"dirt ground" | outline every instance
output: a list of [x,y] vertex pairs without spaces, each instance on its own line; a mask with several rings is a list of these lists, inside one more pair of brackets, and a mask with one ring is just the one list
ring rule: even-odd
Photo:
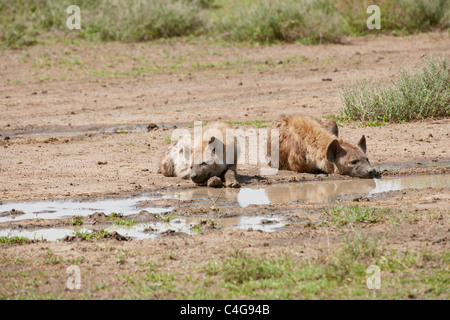
[[[387,81],[396,76],[402,67],[413,68],[421,64],[425,55],[450,55],[450,36],[447,32],[400,37],[387,36],[348,39],[347,43],[307,46],[295,44],[264,46],[233,46],[206,42],[194,43],[183,42],[130,44],[108,43],[61,43],[43,44],[21,50],[0,50],[0,201],[38,199],[57,199],[78,197],[121,196],[165,189],[175,190],[193,187],[192,183],[178,178],[167,178],[158,173],[158,163],[165,153],[173,128],[190,128],[194,121],[229,120],[240,122],[262,120],[276,121],[282,115],[298,113],[320,117],[338,114],[342,105],[339,92],[346,85],[370,77]],[[344,233],[351,230],[334,227],[314,228],[295,223],[273,234],[254,231],[212,230],[193,236],[167,236],[156,240],[122,241],[111,239],[98,241],[42,242],[0,247],[2,255],[0,296],[4,298],[45,298],[58,297],[81,298],[115,298],[134,297],[126,281],[117,274],[141,274],[146,264],[157,261],[161,270],[188,276],[191,272],[197,276],[197,281],[205,280],[196,266],[225,259],[230,251],[236,249],[266,257],[286,255],[297,261],[315,257],[340,245]],[[432,119],[404,124],[391,124],[379,127],[362,127],[355,123],[340,127],[340,137],[356,143],[362,135],[366,135],[370,162],[379,169],[402,164],[396,169],[387,169],[384,175],[448,174],[450,169],[425,167],[423,163],[450,160],[450,119]],[[393,192],[383,197],[350,201],[364,207],[391,207],[397,212],[412,211],[419,219],[405,221],[399,229],[385,222],[367,226],[371,233],[390,232],[387,245],[391,250],[411,251],[425,249],[440,253],[449,251],[449,188]],[[317,176],[281,171],[276,176],[260,177],[258,168],[244,164],[238,171],[243,186],[304,180],[316,180]],[[302,212],[320,212],[331,204],[299,204],[248,208],[240,214],[264,214],[273,210],[298,210]],[[66,268],[81,255],[84,285],[82,290],[69,291],[66,287]],[[50,253],[63,258],[60,263],[42,263]],[[185,297],[168,293],[150,296],[156,299]],[[401,298],[423,298],[427,289],[423,290]],[[148,124],[157,124],[159,128],[146,130]],[[28,271],[35,283],[21,274]],[[320,179],[345,179],[331,175]],[[437,298],[448,298],[448,291]],[[443,218],[430,218],[430,213],[437,215]]]

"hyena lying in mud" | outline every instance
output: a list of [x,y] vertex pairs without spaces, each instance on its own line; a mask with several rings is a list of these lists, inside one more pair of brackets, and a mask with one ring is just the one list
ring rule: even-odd
[[[236,188],[240,187],[239,183],[236,178],[237,172],[237,161],[239,149],[233,140],[234,150],[234,160],[231,164],[226,162],[226,145],[226,130],[232,128],[231,124],[219,122],[215,122],[204,126],[202,130],[205,134],[207,139],[204,141],[194,141],[194,146],[191,150],[191,137],[188,135],[183,136],[169,148],[168,153],[163,159],[160,164],[160,170],[163,175],[169,177],[177,176],[186,179],[190,179],[198,185],[206,185],[210,187],[221,187],[224,185],[228,187]],[[197,155],[202,156],[202,160],[199,164],[194,161]],[[208,132],[220,132],[220,134],[208,136]],[[221,151],[215,148],[221,149]]]
[[356,177],[367,178],[371,178],[376,176],[377,172],[371,165],[366,155],[366,141],[364,135],[356,145],[346,142],[338,138],[338,128],[335,122],[331,120],[324,120],[298,115],[292,115],[282,119],[279,128],[279,169],[300,172],[313,173],[324,172],[329,174],[334,173]]

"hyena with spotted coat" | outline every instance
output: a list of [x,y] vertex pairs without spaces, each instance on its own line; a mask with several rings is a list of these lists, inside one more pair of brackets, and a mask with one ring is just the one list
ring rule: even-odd
[[325,120],[312,118],[299,115],[294,115],[283,118],[279,127],[279,135],[280,139],[279,150],[279,169],[298,172],[315,173],[324,172],[329,174],[334,173],[356,177],[371,178],[376,175],[376,171],[371,165],[366,155],[366,140],[364,135],[356,145],[346,142],[338,138],[338,129],[336,123],[331,120]]
[[[227,129],[232,129],[231,124],[219,122],[214,122],[203,127],[202,132],[204,133],[202,141],[194,141],[194,147],[191,148],[192,142],[190,136],[183,136],[176,142],[170,146],[167,154],[162,160],[160,164],[160,170],[163,175],[169,177],[177,176],[186,179],[190,179],[198,185],[206,185],[212,187],[220,187],[224,185],[227,187],[240,187],[239,183],[236,178],[237,172],[238,146],[233,136],[234,160],[228,164],[226,155],[227,149]],[[197,155],[202,157],[200,161],[194,161]]]

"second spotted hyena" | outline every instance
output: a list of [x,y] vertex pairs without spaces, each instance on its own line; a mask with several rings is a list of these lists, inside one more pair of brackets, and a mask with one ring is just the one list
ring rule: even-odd
[[334,121],[316,119],[299,115],[293,115],[282,119],[279,129],[280,144],[279,145],[279,169],[290,170],[297,172],[316,173],[320,172],[341,174],[365,178],[370,178],[376,176],[376,171],[371,165],[366,155],[366,140],[364,135],[356,145],[346,142],[338,138],[338,132],[337,127]]
[[[183,136],[169,148],[167,155],[163,158],[160,164],[161,173],[165,176],[177,176],[186,179],[190,179],[195,183],[199,185],[207,185],[213,187],[220,187],[224,184],[228,187],[240,187],[239,183],[236,178],[237,172],[237,165],[238,151],[237,144],[233,137],[234,156],[232,161],[227,161],[227,129],[232,129],[231,124],[219,122],[214,122],[202,128],[203,136],[201,140],[192,142],[191,136]],[[195,160],[199,157],[201,157],[201,161]]]

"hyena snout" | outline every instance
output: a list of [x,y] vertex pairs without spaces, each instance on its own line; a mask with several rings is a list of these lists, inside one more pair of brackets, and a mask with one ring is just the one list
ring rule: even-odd
[[198,184],[203,183],[204,183],[211,177],[211,173],[210,168],[206,165],[200,164],[202,165],[193,165],[191,169],[191,173],[190,177],[193,182]]
[[369,165],[355,171],[352,175],[353,176],[364,178],[372,178],[376,176],[377,175],[377,171],[371,166]]

